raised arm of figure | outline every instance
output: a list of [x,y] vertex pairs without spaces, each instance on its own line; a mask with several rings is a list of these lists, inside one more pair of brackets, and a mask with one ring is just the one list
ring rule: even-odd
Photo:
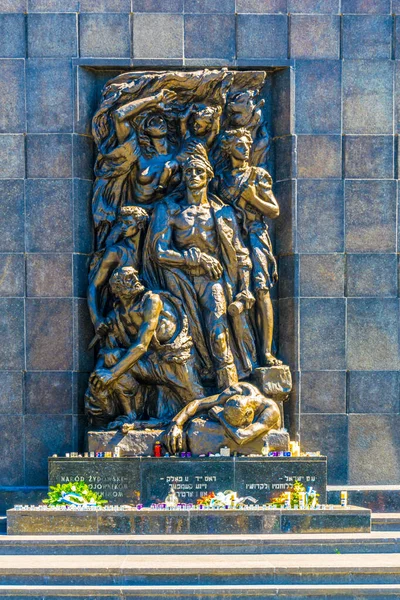
[[173,101],[176,97],[176,93],[170,90],[163,89],[162,91],[158,93],[145,98],[138,99],[121,106],[113,113],[117,137],[120,144],[124,143],[128,138],[135,134],[135,129],[130,120],[132,119],[145,110],[158,107],[163,108],[166,103]]
[[94,277],[90,280],[87,294],[89,313],[97,335],[103,335],[107,332],[107,328],[101,312],[100,301],[100,295],[102,290],[107,283],[113,271],[119,264],[119,258],[113,247],[110,247],[104,254],[99,267]]

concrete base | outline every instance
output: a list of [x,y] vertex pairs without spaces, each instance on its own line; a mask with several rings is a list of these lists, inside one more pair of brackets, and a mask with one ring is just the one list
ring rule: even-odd
[[275,509],[267,510],[163,510],[137,509],[119,510],[115,509],[86,511],[80,510],[7,510],[7,533],[11,535],[75,534],[129,534],[144,535],[167,534],[217,534],[310,533],[348,532],[367,533],[371,531],[371,511],[356,507],[335,507],[334,509],[316,510]]

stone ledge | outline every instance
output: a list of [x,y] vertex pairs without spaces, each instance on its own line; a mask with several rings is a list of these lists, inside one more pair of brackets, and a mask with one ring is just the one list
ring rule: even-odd
[[190,510],[153,510],[149,509],[105,510],[20,510],[12,509],[7,512],[7,532],[11,535],[36,535],[59,534],[82,535],[127,534],[144,535],[167,534],[207,534],[318,533],[344,532],[369,533],[371,529],[371,510],[354,507],[338,507],[333,509],[299,510],[292,509]]

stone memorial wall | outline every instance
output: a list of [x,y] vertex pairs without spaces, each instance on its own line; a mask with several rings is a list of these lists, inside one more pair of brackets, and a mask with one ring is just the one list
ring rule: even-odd
[[398,27],[400,8],[399,0],[219,0],[0,0],[0,153],[2,168],[0,175],[0,337],[0,510],[23,498],[42,497],[47,481],[47,456],[83,449],[85,431],[84,396],[95,355],[87,349],[94,334],[86,302],[87,274],[93,247],[91,212],[94,153],[91,125],[105,82],[125,72],[144,70],[246,69],[267,72],[264,108],[271,140],[268,163],[281,213],[270,230],[280,279],[271,296],[276,314],[275,340],[278,357],[290,366],[294,383],[290,401],[285,404],[286,422],[292,433],[299,431],[304,450],[319,450],[328,457],[328,482],[338,484],[399,484],[399,327],[397,157],[400,109]]

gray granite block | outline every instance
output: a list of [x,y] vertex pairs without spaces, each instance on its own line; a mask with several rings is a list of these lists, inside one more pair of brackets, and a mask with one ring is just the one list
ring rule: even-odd
[[80,53],[82,57],[102,57],[106,58],[115,57],[130,57],[131,50],[130,37],[130,22],[128,14],[117,14],[109,13],[91,14],[88,13],[80,15],[79,19],[80,27]]
[[72,135],[68,134],[28,134],[26,143],[27,153],[27,174],[28,178],[70,178],[72,175]]
[[35,12],[42,13],[50,12],[51,13],[64,12],[62,13],[71,12],[78,12],[79,10],[80,0],[28,0],[28,11],[31,13]]
[[[391,10],[391,0],[373,0],[373,2],[370,0],[342,0],[342,13],[352,13],[375,14],[390,14]],[[393,0],[393,12],[395,12],[395,8],[397,0]]]
[[284,137],[280,137],[274,140],[274,150],[276,158],[275,171],[275,181],[290,179],[296,175],[296,137],[289,135],[285,135]]
[[288,24],[286,15],[259,15],[239,14],[237,18],[237,58],[287,58],[288,31]]
[[400,428],[399,415],[366,415],[354,414],[349,416],[349,484],[369,485],[400,484],[400,464],[398,458],[399,436]]
[[23,297],[25,293],[25,264],[24,255],[15,253],[11,254],[0,254],[0,297]]
[[346,228],[346,252],[395,252],[396,248],[396,181],[382,181],[345,181]]
[[298,237],[298,250],[303,253],[319,253],[342,252],[344,248],[344,206],[343,183],[339,181],[311,180],[307,181],[299,181],[297,189],[298,211],[297,233]]
[[302,13],[309,14],[315,13],[322,14],[326,13],[331,14],[329,13],[337,14],[340,10],[339,0],[288,0],[288,11],[292,13]]
[[32,13],[27,15],[28,56],[32,58],[37,57],[55,58],[68,57],[68,58],[77,56],[78,49],[77,42],[77,15],[68,13]]
[[32,485],[36,486],[47,485],[47,465],[48,457],[55,453],[60,455],[71,451],[72,447],[72,417],[65,415],[42,415],[37,414],[25,416],[25,423],[26,428],[25,437],[25,448],[26,464],[25,471],[26,485]]
[[[272,81],[272,95],[271,124],[271,134],[275,137],[287,136],[294,132],[294,106],[292,90],[294,83],[293,74],[291,69],[282,69],[273,74]],[[280,166],[276,163],[276,171],[279,172]],[[287,166],[285,170],[287,171]]]
[[295,255],[288,255],[280,256],[278,265],[279,281],[278,279],[279,292],[278,296],[280,299],[285,298],[289,298],[298,296],[299,290],[299,257],[296,253]]
[[105,13],[109,12],[114,13],[129,13],[131,10],[131,0],[80,0],[79,5],[79,11],[82,13],[88,12],[101,13]]
[[26,53],[25,26],[25,14],[0,14],[0,58],[24,58]]
[[[0,446],[0,485],[15,486],[24,485],[24,462],[23,443],[20,442],[25,433],[24,424],[24,420],[22,416],[8,415],[0,415],[0,427],[2,434],[2,442]],[[20,435],[16,437],[15,432],[18,431]]]
[[298,60],[296,64],[296,82],[295,86],[296,102],[296,133],[341,133],[341,61],[306,61]]
[[73,135],[73,174],[74,178],[92,180],[94,176],[95,146],[92,137],[84,135]]
[[364,15],[343,15],[343,29],[342,33],[343,39],[342,53],[344,59],[387,59],[391,58],[392,32],[392,16]]
[[21,134],[0,134],[0,163],[1,165],[0,178],[8,179],[19,178],[24,178],[25,174],[25,147],[24,136]]
[[301,371],[301,413],[323,413],[346,414],[346,371]]
[[399,408],[400,379],[398,371],[348,371],[348,405],[350,413],[399,413]]
[[287,10],[287,6],[288,0],[236,0],[236,11],[238,14],[243,13],[259,13],[263,14],[274,13],[281,13],[286,14]]
[[75,179],[73,183],[73,189],[74,217],[73,221],[74,243],[74,251],[87,254],[93,252],[94,243],[93,236],[92,213],[91,207],[92,205],[92,182],[84,180]]
[[393,63],[389,60],[352,60],[343,62],[343,127],[344,133],[379,134],[392,134],[393,130]]
[[0,371],[0,387],[1,391],[0,408],[0,414],[9,415],[22,415],[23,411],[24,394],[23,371]]
[[26,243],[28,252],[65,252],[72,251],[73,247],[72,222],[72,188],[70,180],[28,180],[26,184],[27,230],[27,238]]
[[304,414],[301,418],[301,447],[306,451],[321,451],[322,454],[327,456],[329,466],[328,477],[328,484],[343,484],[347,483],[347,474],[348,454],[351,456],[351,452],[348,452],[348,416],[343,414]]
[[[73,377],[72,381],[73,405],[73,415],[84,415],[84,397],[88,384],[88,380],[91,373],[76,372],[71,373]],[[86,428],[86,421],[85,426]]]
[[370,178],[375,179],[389,179],[393,178],[394,170],[394,140],[393,136],[350,136],[348,135],[344,137],[344,174],[346,178],[353,179],[366,179]]
[[73,300],[74,321],[73,322],[74,338],[73,342],[74,360],[74,370],[76,371],[89,372],[93,370],[94,364],[94,350],[88,350],[88,347],[94,335],[94,330],[91,322],[86,299],[82,299],[78,298]]
[[300,295],[303,297],[343,297],[344,293],[345,271],[345,262],[343,254],[335,254],[304,254],[300,255]]
[[55,254],[27,254],[27,296],[48,297],[72,297],[72,254],[53,253]]
[[24,229],[24,218],[25,214],[24,201],[24,182],[15,180],[0,180],[0,210],[1,214],[7,215],[7,219],[0,219],[0,252],[22,252],[25,250]]
[[24,59],[0,59],[0,98],[7,98],[7,102],[2,102],[0,109],[0,133],[15,133],[26,131],[25,114],[25,102]]
[[75,297],[86,298],[87,292],[87,281],[89,266],[91,259],[90,255],[84,254],[73,254],[73,296]]
[[398,318],[398,300],[393,298],[373,298],[369,299],[359,298],[349,298],[347,302],[347,369],[352,370],[386,370],[390,371],[398,369],[399,363]]
[[293,253],[295,246],[295,208],[296,204],[295,199],[295,189],[292,181],[288,180],[276,183],[274,187],[274,192],[280,207],[280,216],[276,224],[276,250],[277,254],[282,254]]
[[135,14],[133,18],[133,54],[134,58],[176,58],[183,57],[183,16],[178,14],[148,13]]
[[26,302],[27,370],[72,370],[72,325],[73,321],[72,310],[72,300],[61,298],[28,298]]
[[77,85],[78,86],[74,119],[74,132],[91,136],[91,128],[92,118],[97,108],[98,90],[98,86],[101,80],[96,71],[96,75],[93,71],[76,67],[75,73]]
[[341,136],[325,135],[299,135],[297,138],[297,174],[298,178],[312,178],[316,179],[341,178],[342,174],[342,140]]
[[290,38],[290,57],[294,58],[313,59],[338,59],[340,51],[340,17],[331,15],[294,15],[291,17]]
[[347,254],[346,282],[346,295],[350,297],[352,296],[375,297],[397,297],[398,287],[398,263],[396,254]]
[[[392,0],[392,12],[395,14],[400,14],[400,0]],[[382,3],[385,0],[381,0]],[[386,0],[386,2],[389,2],[389,0]]]
[[26,12],[27,8],[27,0],[0,0],[0,12],[9,13],[17,13],[22,12],[20,13]]
[[70,61],[58,59],[51,60],[45,59],[28,59],[26,73],[27,81],[27,124],[29,132],[38,133],[67,132],[72,131],[73,109],[72,67]]
[[25,368],[24,344],[24,303],[23,299],[17,298],[0,298],[0,338],[2,341],[0,349],[0,370],[19,370]]
[[184,54],[186,58],[219,58],[232,60],[235,56],[235,16],[222,14],[214,15],[207,14],[201,15],[185,15],[184,24]]
[[52,371],[50,372],[26,372],[25,377],[26,409],[26,414],[71,414],[72,410],[72,372],[62,372]]
[[157,13],[155,12],[175,13],[179,13],[183,12],[184,0],[164,0],[161,2],[158,0],[132,0],[132,9],[134,13],[144,12]]
[[302,298],[300,302],[300,363],[302,369],[311,370],[341,370],[345,368],[345,328],[346,322],[345,300],[337,298],[333,299],[324,299]]
[[275,322],[275,330],[278,334],[279,341],[278,354],[285,364],[289,365],[291,369],[297,368],[299,360],[299,350],[298,337],[296,333],[298,326],[298,320],[299,300],[295,298],[284,298],[279,300],[279,315],[278,328]]
[[185,13],[235,13],[235,0],[220,0],[216,3],[215,0],[184,0],[184,9]]

